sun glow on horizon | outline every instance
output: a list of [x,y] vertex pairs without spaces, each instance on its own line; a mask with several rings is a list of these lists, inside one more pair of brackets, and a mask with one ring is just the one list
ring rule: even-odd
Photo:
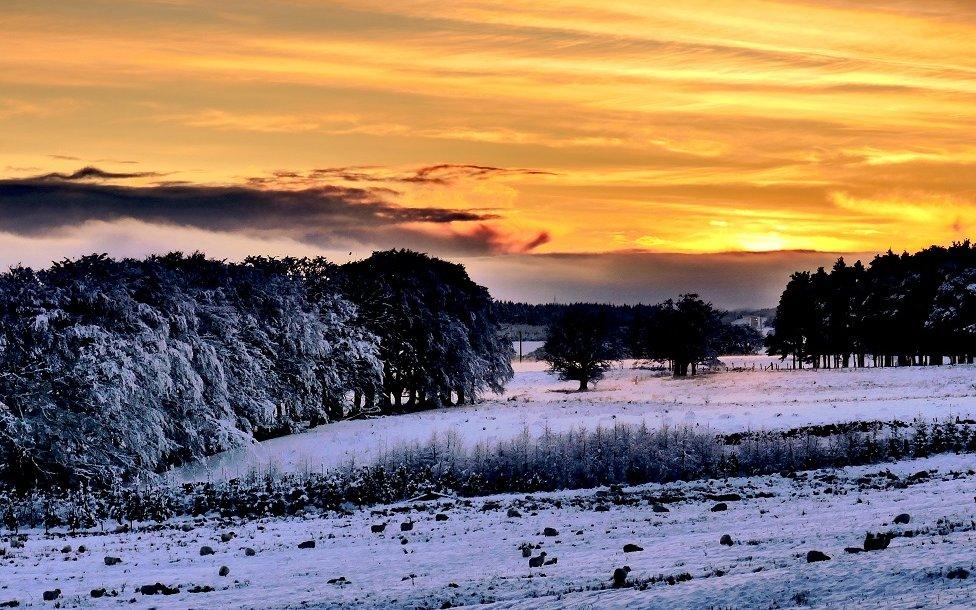
[[[0,50],[0,178],[74,171],[86,164],[117,172],[138,169],[154,174],[125,184],[250,184],[263,189],[366,188],[403,207],[475,210],[482,219],[408,227],[437,247],[465,254],[631,251],[700,252],[801,250],[856,251],[913,248],[965,238],[976,224],[976,149],[970,140],[976,121],[976,6],[945,0],[929,1],[922,10],[896,0],[849,1],[753,0],[649,3],[625,0],[598,7],[581,0],[545,0],[517,6],[486,0],[440,3],[429,0],[241,3],[218,9],[212,3],[100,0],[89,7],[44,0],[6,7]],[[464,172],[409,178],[420,167],[469,166]],[[380,237],[357,233],[362,248],[396,242],[391,231]]]

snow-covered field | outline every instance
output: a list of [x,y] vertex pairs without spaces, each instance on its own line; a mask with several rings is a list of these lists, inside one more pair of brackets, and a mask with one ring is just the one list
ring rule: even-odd
[[540,362],[515,363],[517,373],[502,396],[491,396],[475,406],[444,409],[381,419],[348,421],[322,426],[305,433],[274,439],[225,453],[172,473],[174,481],[231,478],[253,471],[315,471],[349,461],[362,463],[383,450],[405,442],[428,440],[434,434],[452,433],[470,443],[510,439],[526,429],[537,434],[543,430],[564,431],[574,427],[612,426],[616,422],[645,423],[652,427],[663,425],[688,425],[723,432],[776,428],[792,428],[804,425],[861,420],[910,420],[915,417],[944,418],[949,416],[976,417],[976,365],[846,370],[763,370],[779,360],[766,356],[724,358],[729,367],[748,368],[676,380],[658,372],[632,368],[630,362],[613,371],[590,392],[574,392],[575,383],[555,380]]
[[[208,520],[182,530],[178,521],[156,531],[71,537],[30,535],[25,547],[9,549],[0,563],[0,603],[16,599],[23,605],[52,607],[40,601],[43,591],[59,589],[61,607],[252,608],[438,608],[486,604],[490,608],[755,608],[825,607],[910,608],[971,607],[976,580],[949,577],[976,571],[976,479],[972,456],[949,456],[878,466],[814,472],[796,479],[777,476],[626,488],[620,494],[602,490],[411,503],[337,517],[240,522]],[[899,533],[884,550],[848,554],[846,547],[862,548],[866,531]],[[520,549],[524,543],[557,563],[532,569]],[[628,588],[611,589],[612,572],[629,565]],[[173,594],[144,595],[137,588],[159,582]],[[810,550],[826,553],[828,561],[807,563]],[[895,515],[909,514],[909,524],[893,524]],[[90,590],[104,588],[109,596],[93,599]],[[105,566],[105,556],[120,557],[119,565]],[[214,555],[200,556],[204,544],[214,549]],[[729,547],[719,542],[725,533],[733,539]],[[728,510],[712,511],[723,498]],[[311,540],[315,548],[300,549],[298,544]],[[383,533],[374,533],[371,526],[386,524]],[[644,550],[625,553],[628,543]],[[402,523],[412,523],[412,530],[401,532]],[[670,512],[655,512],[653,505],[664,506]],[[237,535],[223,543],[220,534]]]
[[[800,607],[969,608],[976,593],[976,455],[945,455],[896,463],[806,473],[635,487],[413,502],[360,509],[347,514],[243,521],[205,518],[138,527],[134,532],[78,534],[29,532],[22,547],[0,536],[0,603],[17,600],[21,607],[290,608],[439,608],[483,605],[489,608],[787,608]],[[522,362],[505,395],[472,406],[379,419],[342,422],[213,458],[207,465],[173,474],[174,480],[235,476],[253,469],[315,470],[355,458],[361,462],[385,448],[452,430],[468,442],[506,439],[522,432],[645,421],[651,426],[674,424],[729,431],[860,420],[976,417],[976,366],[818,371],[762,371],[773,359],[753,356],[728,363],[741,369],[681,381],[624,365],[587,393],[571,392],[573,384],[555,380],[536,362]],[[886,549],[860,553],[867,531],[895,533]],[[613,571],[629,565],[624,588],[612,587]],[[531,568],[523,547],[534,557],[557,562]],[[808,563],[808,551],[824,552],[830,560]],[[42,602],[43,592],[60,589],[58,600]],[[117,565],[105,565],[106,556],[122,559]],[[212,546],[214,554],[200,555],[202,546]],[[909,523],[893,522],[901,514],[909,515]],[[643,550],[624,552],[626,544]]]

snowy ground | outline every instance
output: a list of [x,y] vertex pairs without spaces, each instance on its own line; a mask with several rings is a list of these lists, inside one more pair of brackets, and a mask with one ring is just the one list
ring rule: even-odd
[[[337,517],[239,522],[209,520],[184,531],[175,522],[158,531],[49,537],[33,531],[23,548],[8,548],[0,563],[0,603],[17,599],[23,607],[53,607],[41,600],[43,590],[61,589],[60,607],[253,608],[431,608],[483,604],[491,608],[765,608],[814,607],[917,608],[970,607],[976,591],[976,478],[972,456],[945,456],[888,465],[814,472],[796,479],[777,476],[738,480],[642,486],[613,493],[603,490],[481,498],[466,502],[445,501],[399,505]],[[844,547],[861,547],[866,531],[912,532],[913,537],[895,537],[886,550],[848,554]],[[525,542],[533,546],[532,553],[558,559],[556,564],[531,569],[518,548]],[[628,588],[610,589],[612,570],[629,565]],[[171,595],[145,595],[136,589],[159,582],[178,591]],[[712,512],[720,494],[737,494],[741,499],[726,499],[727,511]],[[829,561],[806,563],[810,549],[827,553]],[[948,578],[951,569],[974,571],[971,579]],[[104,587],[109,596],[92,600],[90,590]],[[910,514],[909,525],[893,525],[894,516]],[[122,558],[120,565],[105,566],[105,555]],[[624,553],[624,544],[638,544],[644,551]],[[672,585],[666,579],[684,574],[692,578]],[[200,556],[202,545],[213,546],[215,555]],[[298,549],[299,542],[315,540],[315,548]],[[372,533],[371,525],[387,524],[384,533]],[[719,543],[725,533],[734,539],[730,547]],[[222,543],[220,535],[230,531],[237,537]],[[400,532],[403,522],[413,522],[412,531]],[[654,512],[652,504],[664,505],[670,512]],[[542,535],[547,526],[559,531],[555,536]],[[219,567],[228,566],[229,576],[218,576]]]
[[[483,605],[489,608],[790,608],[795,607],[970,608],[976,589],[976,455],[948,455],[891,464],[745,479],[640,486],[618,492],[605,489],[413,503],[359,510],[353,514],[253,521],[179,520],[130,532],[81,534],[29,532],[22,548],[0,535],[0,606],[16,599],[21,607],[290,608],[434,608]],[[629,422],[684,424],[720,431],[792,427],[826,422],[976,416],[976,366],[818,371],[769,371],[769,357],[753,357],[728,363],[741,369],[681,381],[628,366],[612,372],[593,392],[579,393],[548,375],[539,363],[524,361],[505,395],[472,406],[374,420],[342,422],[213,458],[206,466],[175,473],[173,479],[227,477],[273,465],[284,470],[317,469],[351,459],[366,460],[384,447],[453,430],[468,442],[509,438],[527,428],[534,432]],[[861,548],[867,531],[899,533],[884,550],[848,554],[846,547]],[[527,543],[536,558],[543,552],[557,563],[531,569],[520,548]],[[631,567],[625,588],[611,588],[611,573],[624,565]],[[172,595],[145,595],[139,587],[158,583]],[[829,561],[807,563],[810,550],[825,552]],[[61,590],[57,601],[42,602],[43,591]],[[895,515],[910,514],[909,524],[893,524]],[[119,565],[105,566],[105,556],[120,557]],[[725,494],[726,511],[712,511]],[[92,589],[106,589],[105,597],[91,598]],[[643,551],[624,553],[627,544],[639,545]],[[212,556],[199,554],[203,545],[214,547]],[[719,543],[725,533],[733,538],[730,547]],[[315,548],[300,549],[298,544],[312,540]]]
[[319,427],[305,433],[271,440],[217,456],[173,473],[173,481],[238,477],[254,470],[315,471],[347,461],[365,462],[378,452],[404,442],[428,440],[432,434],[454,433],[469,443],[509,439],[526,429],[536,434],[547,428],[560,432],[575,427],[611,426],[617,422],[686,425],[726,432],[754,429],[791,428],[812,424],[865,420],[910,420],[914,418],[976,417],[976,366],[911,367],[879,369],[803,371],[761,369],[779,361],[767,356],[725,358],[729,366],[748,368],[677,380],[658,372],[631,368],[631,362],[609,373],[591,392],[575,393],[573,382],[560,382],[546,372],[544,363],[533,362],[516,363],[517,372],[504,395],[491,397],[475,406],[437,410],[389,418],[340,422]]

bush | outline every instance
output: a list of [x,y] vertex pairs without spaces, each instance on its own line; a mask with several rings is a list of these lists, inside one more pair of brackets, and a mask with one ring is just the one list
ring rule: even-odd
[[452,433],[390,451],[368,467],[339,467],[323,473],[291,475],[267,473],[228,481],[134,488],[115,487],[97,492],[81,489],[56,488],[27,491],[0,490],[0,514],[5,527],[89,527],[108,520],[124,523],[165,520],[173,516],[219,515],[226,517],[254,518],[293,515],[311,511],[340,511],[348,508],[398,502],[432,492],[471,497],[499,493],[524,493],[623,484],[666,483],[671,481],[765,475],[780,472],[879,463],[914,457],[925,439],[925,453],[932,454],[932,438],[939,438],[940,447],[954,438],[962,451],[976,452],[975,422],[860,422],[777,431],[715,435],[688,428],[659,428],[621,424],[611,428],[579,429],[561,433],[546,432],[535,438],[526,431],[510,441],[465,448]]

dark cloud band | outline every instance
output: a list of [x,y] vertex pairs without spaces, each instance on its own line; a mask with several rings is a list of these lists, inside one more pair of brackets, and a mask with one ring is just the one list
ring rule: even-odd
[[[109,180],[159,175],[151,173],[112,173],[90,167],[68,174],[47,174],[33,178],[0,180],[0,231],[38,238],[68,230],[93,221],[112,222],[132,220],[153,224],[181,226],[219,232],[285,237],[309,244],[327,247],[354,243],[378,247],[404,246],[463,253],[490,253],[502,251],[528,251],[548,240],[544,233],[525,241],[513,241],[484,223],[498,218],[496,214],[436,207],[404,207],[390,201],[388,188],[357,188],[327,185],[292,190],[246,186],[213,186],[166,182],[150,186],[131,186],[105,182]],[[424,225],[446,227],[441,231],[422,230]]]

